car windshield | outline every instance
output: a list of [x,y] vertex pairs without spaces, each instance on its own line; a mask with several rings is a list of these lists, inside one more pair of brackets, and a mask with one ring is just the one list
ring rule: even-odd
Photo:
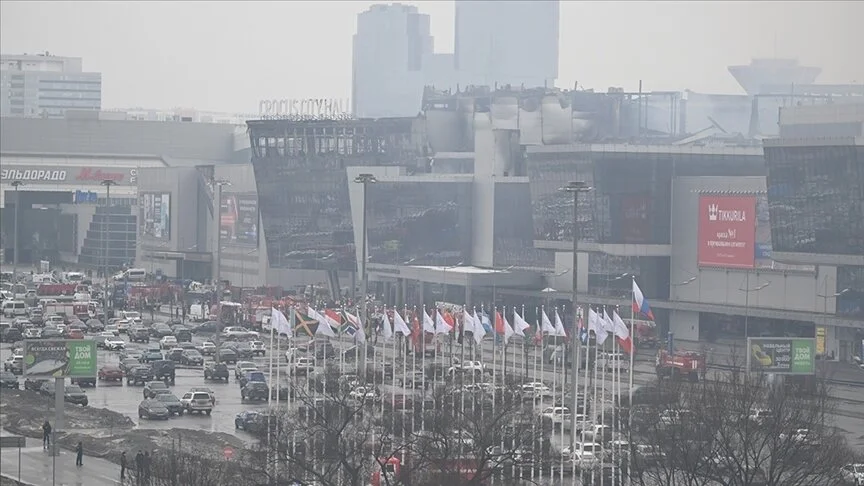
[[186,350],[185,353],[188,357],[199,357],[200,355],[201,354],[196,351],[192,350]]
[[161,402],[179,402],[178,398],[172,394],[159,394],[161,395],[157,395],[157,400]]
[[83,390],[77,385],[67,385],[65,389],[67,393],[83,393]]
[[151,382],[150,384],[150,388],[153,389],[168,389],[168,386],[163,382]]
[[200,392],[195,392],[192,398],[195,400],[210,400],[210,396],[208,393]]

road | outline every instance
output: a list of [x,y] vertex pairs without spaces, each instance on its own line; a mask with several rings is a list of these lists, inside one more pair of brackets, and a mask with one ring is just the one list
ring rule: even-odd
[[[61,450],[56,459],[39,445],[37,440],[28,439],[28,446],[21,449],[20,460],[20,478],[22,482],[37,486],[113,486],[121,484],[119,480],[119,467],[111,462],[101,459],[89,457],[85,457],[81,468],[75,467],[75,454],[69,451]],[[0,468],[4,476],[17,480],[19,476],[19,449],[3,448],[0,452]]]

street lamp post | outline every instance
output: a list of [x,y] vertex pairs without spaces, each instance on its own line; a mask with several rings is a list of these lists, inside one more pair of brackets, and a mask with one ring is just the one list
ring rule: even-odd
[[[572,268],[572,304],[574,319],[574,330],[577,318],[578,286],[578,241],[580,236],[578,214],[578,194],[590,191],[592,189],[585,181],[572,181],[558,190],[573,194],[573,242],[572,257],[573,261]],[[576,438],[576,418],[578,410],[578,370],[581,346],[577,344],[577,340],[575,338],[572,342],[571,355],[571,392],[573,403],[570,422],[571,450],[575,450]]]
[[749,335],[749,296],[751,292],[757,292],[762,290],[770,285],[771,281],[765,283],[760,285],[758,283],[758,275],[757,278],[757,286],[753,288],[750,288],[749,283],[749,279],[750,273],[748,272],[745,278],[745,281],[741,283],[746,286],[738,288],[739,291],[745,292],[745,346]]
[[110,214],[111,209],[110,188],[118,183],[110,179],[104,179],[100,184],[106,187],[106,205],[105,214],[103,217],[103,237],[104,243],[103,247],[104,255],[103,262],[104,266],[103,271],[104,278],[103,301],[103,325],[107,325],[108,316],[108,308],[109,300],[108,296],[109,272],[109,252]]
[[[377,183],[377,178],[372,174],[364,173],[358,175],[354,180],[355,183],[362,184],[362,199],[361,260],[360,264],[361,280],[361,295],[362,301],[361,310],[361,326],[366,326],[367,320],[367,303],[368,277],[366,267],[368,258],[367,245],[367,220],[368,198],[367,185]],[[361,376],[365,378],[366,374],[367,346],[363,342],[363,351],[361,355]]]
[[11,185],[15,188],[15,210],[14,214],[13,251],[13,282],[16,281],[17,267],[19,259],[18,232],[18,224],[20,200],[19,187],[25,183],[19,180],[11,181]]
[[214,179],[214,183],[217,187],[216,200],[214,206],[214,227],[215,231],[214,252],[214,267],[213,272],[215,279],[214,285],[216,302],[214,303],[217,310],[217,320],[219,331],[221,332],[223,323],[222,314],[222,310],[220,304],[222,298],[221,287],[221,247],[220,243],[221,229],[221,212],[222,190],[223,186],[231,186],[231,182],[223,179]]

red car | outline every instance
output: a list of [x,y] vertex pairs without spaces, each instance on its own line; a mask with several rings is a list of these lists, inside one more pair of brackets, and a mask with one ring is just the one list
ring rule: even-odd
[[70,329],[67,334],[68,335],[68,339],[84,339],[85,335],[83,331],[79,329]]
[[123,371],[119,367],[115,365],[105,365],[98,370],[98,380],[105,380],[118,381],[122,382],[124,375]]

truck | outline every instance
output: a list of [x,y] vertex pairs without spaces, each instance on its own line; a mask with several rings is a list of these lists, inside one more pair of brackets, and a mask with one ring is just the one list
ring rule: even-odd
[[[457,458],[435,461],[435,467],[412,468],[408,467],[409,458],[405,456],[400,457],[393,456],[376,458],[370,481],[371,486],[383,486],[395,484],[409,485],[416,484],[455,484],[463,482],[479,485],[486,485],[492,473],[488,470],[478,473],[476,460],[468,458]],[[477,478],[478,474],[485,477]]]
[[656,375],[661,379],[665,377],[676,379],[685,378],[692,382],[699,381],[700,377],[704,379],[707,370],[706,363],[706,357],[704,353],[699,352],[675,349],[670,352],[666,348],[658,350],[656,357],[655,364]]
[[636,349],[647,348],[656,348],[659,344],[659,339],[657,335],[656,324],[651,321],[636,319],[633,323],[635,338]]
[[[54,298],[60,300],[73,300],[74,296],[78,291],[79,284],[73,283],[64,284],[56,283],[43,283],[38,285],[37,290],[37,298]],[[85,293],[86,291],[86,286],[82,286]]]

